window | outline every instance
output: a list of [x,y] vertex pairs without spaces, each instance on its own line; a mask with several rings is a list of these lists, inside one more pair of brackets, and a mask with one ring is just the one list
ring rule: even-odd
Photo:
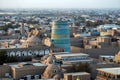
[[54,69],[54,73],[58,72],[56,71],[58,70]]

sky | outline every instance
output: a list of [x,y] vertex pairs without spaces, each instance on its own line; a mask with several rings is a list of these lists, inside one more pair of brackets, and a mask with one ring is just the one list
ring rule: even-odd
[[0,8],[120,8],[120,0],[0,0]]

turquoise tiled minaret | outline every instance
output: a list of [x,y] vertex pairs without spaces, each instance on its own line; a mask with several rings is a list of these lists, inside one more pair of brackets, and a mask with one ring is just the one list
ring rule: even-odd
[[70,35],[69,26],[67,21],[57,20],[59,21],[54,21],[52,24],[52,30],[51,37],[52,45],[53,43],[54,47],[59,48],[63,48],[65,52],[70,52],[71,51],[70,48]]

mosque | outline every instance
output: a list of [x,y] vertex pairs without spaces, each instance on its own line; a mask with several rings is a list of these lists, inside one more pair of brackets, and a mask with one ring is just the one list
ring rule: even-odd
[[[42,79],[49,80],[49,78],[55,80],[59,80],[64,78],[64,74],[71,70],[72,68],[72,64],[78,62],[88,62],[88,61],[92,62],[92,61],[87,54],[84,54],[80,53],[80,55],[76,54],[72,54],[70,48],[70,43],[69,30],[68,23],[65,21],[60,20],[53,22],[51,38],[51,45],[49,54],[45,55],[37,62],[29,62],[19,63],[11,64],[7,64],[5,65],[10,68],[6,68],[7,72],[11,73],[13,74],[11,74],[14,79],[19,79],[24,77],[25,79],[27,76],[27,79],[34,78],[32,77],[33,75],[35,79]],[[38,47],[43,46],[42,41],[39,37],[40,33],[38,29],[34,29],[28,33],[28,38],[26,39],[23,38],[22,41],[22,45],[21,47],[26,49],[27,48],[31,48],[36,49]],[[76,80],[78,75],[86,75],[86,73],[76,73],[76,77],[74,74],[75,78],[72,80]],[[89,77],[83,80],[89,80],[90,76],[87,76]],[[61,53],[56,51],[62,51]],[[65,75],[69,77],[69,75],[67,74]],[[36,76],[39,76],[39,78],[36,78]],[[58,58],[61,56],[61,59]],[[71,55],[67,54],[70,53]],[[2,71],[5,72],[6,74],[6,71]],[[87,75],[89,75],[88,72]],[[69,60],[70,62],[67,61]],[[71,76],[73,75],[72,73]],[[64,79],[67,80],[69,79]],[[67,57],[68,56],[70,57]],[[22,75],[19,75],[20,74]]]
[[28,37],[27,40],[23,41],[22,48],[34,47],[41,46],[42,45],[42,41],[39,37],[40,33],[38,29],[34,29],[36,30],[32,30],[32,31],[28,33]]

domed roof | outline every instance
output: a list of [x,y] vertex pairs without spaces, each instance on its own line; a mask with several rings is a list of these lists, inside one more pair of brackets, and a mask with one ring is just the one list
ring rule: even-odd
[[58,74],[56,74],[53,78],[56,80],[60,80],[61,76]]
[[47,63],[50,64],[54,63],[52,62],[56,60],[56,59],[54,55],[50,55],[47,59]]
[[19,40],[17,39],[15,39],[11,41],[10,44],[14,44],[19,43]]
[[48,72],[51,71],[55,69],[59,70],[59,67],[58,66],[53,64],[49,64],[47,68],[46,69]]
[[42,60],[46,60],[49,56],[50,55],[46,55],[41,58]]
[[8,29],[8,32],[14,32],[14,29],[10,29],[12,28]]
[[119,57],[120,55],[120,50],[118,53]]
[[27,39],[27,42],[40,43],[41,41],[38,37],[34,36],[31,36],[31,37]]
[[56,65],[52,64],[49,64],[47,68],[45,70],[43,74],[43,77],[46,78],[53,78],[55,76],[53,75],[60,74],[61,74],[61,72],[60,68]]
[[15,33],[14,29],[9,29],[8,31],[8,35]]

